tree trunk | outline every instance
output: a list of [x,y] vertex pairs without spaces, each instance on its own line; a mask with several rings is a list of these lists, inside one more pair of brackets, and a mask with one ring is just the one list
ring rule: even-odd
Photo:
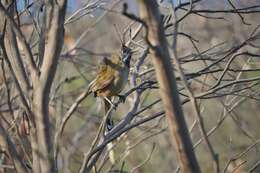
[[172,141],[175,145],[175,149],[178,156],[181,172],[186,173],[200,173],[200,168],[197,162],[196,157],[193,150],[193,147],[185,121],[178,93],[175,77],[170,59],[170,57],[167,46],[167,42],[165,36],[162,22],[160,13],[158,9],[158,4],[153,0],[139,0],[140,8],[140,14],[141,18],[146,24],[147,34],[146,39],[151,48],[152,56],[153,63],[156,71],[156,74],[160,89],[159,90],[163,103],[166,113],[169,129],[172,136]]

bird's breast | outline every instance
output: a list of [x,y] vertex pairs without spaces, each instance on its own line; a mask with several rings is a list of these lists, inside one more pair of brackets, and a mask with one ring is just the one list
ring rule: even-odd
[[114,92],[117,93],[117,94],[123,90],[128,80],[128,75],[129,71],[127,67],[127,69],[125,68],[116,72],[118,73],[115,76],[114,85],[113,89],[114,87]]

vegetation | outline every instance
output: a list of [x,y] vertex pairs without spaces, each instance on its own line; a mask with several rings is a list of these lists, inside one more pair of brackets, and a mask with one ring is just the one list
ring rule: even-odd
[[[260,134],[259,122],[260,118],[260,60],[259,47],[260,39],[260,3],[256,0],[245,1],[215,0],[171,0],[140,0],[136,1],[126,0],[93,0],[83,1],[59,0],[31,1],[0,0],[0,166],[0,173],[87,173],[117,173],[175,172],[192,173],[229,173],[260,172],[260,156],[259,152]],[[103,98],[95,97],[89,90],[89,84],[96,77],[104,58],[122,54],[122,44],[131,49],[133,54],[131,61],[128,82],[121,94],[121,100],[117,96],[112,100],[113,104],[108,111],[104,111]],[[109,130],[105,127],[108,117],[113,118],[114,126]]]

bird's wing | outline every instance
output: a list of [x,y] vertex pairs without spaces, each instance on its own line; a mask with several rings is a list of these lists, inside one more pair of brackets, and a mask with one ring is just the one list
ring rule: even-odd
[[95,92],[99,90],[103,89],[113,82],[114,78],[115,78],[114,76],[114,72],[109,66],[105,65],[101,65],[99,69],[99,73],[98,71],[97,76],[95,80],[94,80],[92,85],[90,89],[93,92]]

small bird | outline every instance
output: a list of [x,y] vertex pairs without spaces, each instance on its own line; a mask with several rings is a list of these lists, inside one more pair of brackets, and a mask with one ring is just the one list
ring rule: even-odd
[[[111,106],[115,106],[114,105],[111,100],[113,96],[117,96],[121,99],[120,100],[124,101],[124,97],[120,95],[120,93],[124,88],[127,83],[130,66],[130,61],[132,56],[132,52],[130,48],[129,48],[123,44],[120,52],[112,55],[110,59],[106,57],[104,57],[102,64],[101,64],[98,72],[96,77],[89,85],[89,93],[94,93],[95,98],[97,96],[103,98],[105,107],[105,114],[109,110]],[[112,122],[109,118],[106,124],[112,126]]]

